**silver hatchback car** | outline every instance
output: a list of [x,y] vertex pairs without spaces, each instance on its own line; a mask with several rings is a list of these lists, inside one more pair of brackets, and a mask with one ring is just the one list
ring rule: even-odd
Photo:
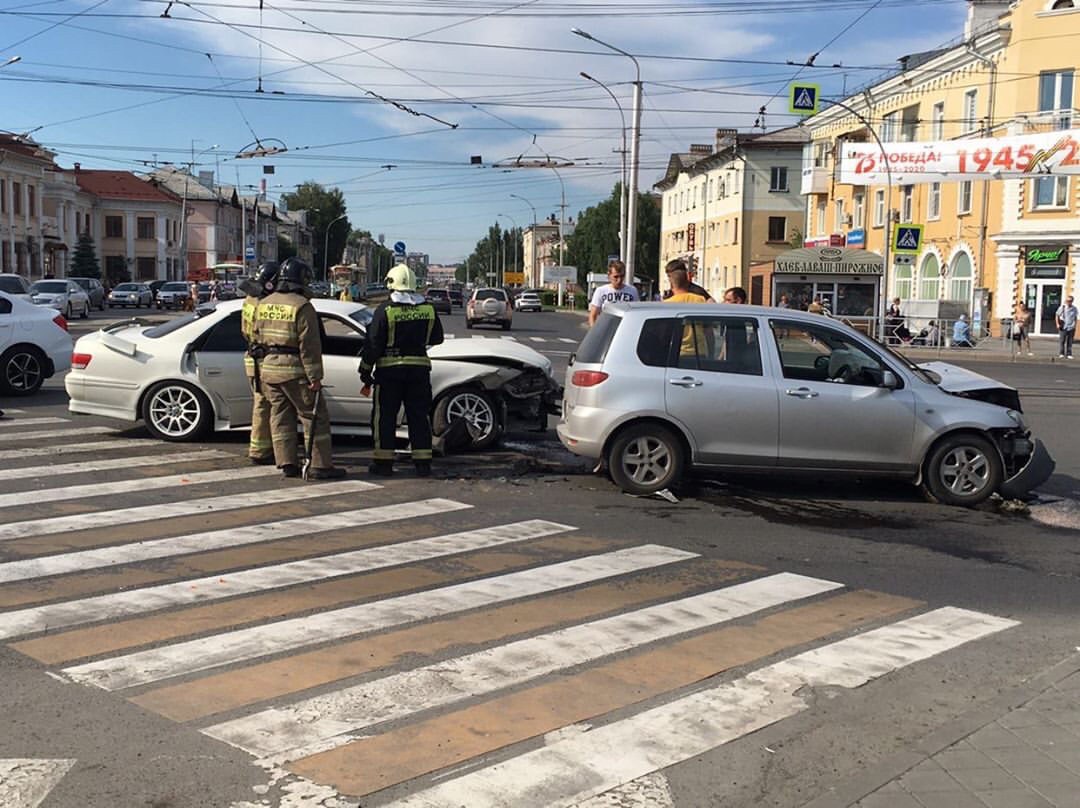
[[942,503],[972,507],[995,493],[1020,497],[1049,478],[1055,466],[1042,443],[1032,438],[1024,422],[1017,390],[945,362],[916,365],[848,326],[816,314],[781,309],[733,305],[610,304],[580,346],[568,369],[558,437],[571,452],[604,461],[614,482],[627,492],[646,495],[676,484],[690,467],[773,473],[803,472],[890,476],[914,482]]

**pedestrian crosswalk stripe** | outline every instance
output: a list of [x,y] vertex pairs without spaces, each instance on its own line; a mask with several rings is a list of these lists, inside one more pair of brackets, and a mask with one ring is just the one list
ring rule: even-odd
[[[99,435],[116,434],[117,430],[106,427],[84,427],[80,429],[45,429],[27,432],[5,432],[0,439],[0,445],[5,445],[19,441],[51,441],[64,440],[69,435],[73,437],[80,437],[84,435]],[[26,421],[12,421],[20,426],[25,425]],[[138,441],[142,446],[149,445],[149,441]]]
[[748,577],[756,571],[736,562],[697,558],[681,564],[635,572],[614,581],[604,581],[573,589],[543,594],[524,602],[515,602],[453,616],[234,669],[177,684],[164,685],[131,697],[133,703],[177,721],[190,721],[324,685],[452,649],[479,649],[496,642],[608,615]]
[[0,759],[0,805],[10,808],[37,808],[66,774],[77,763],[76,759]]
[[364,574],[358,581],[350,577],[251,595],[241,598],[163,611],[125,619],[122,633],[109,623],[67,629],[13,642],[11,648],[47,664],[71,665],[94,658],[131,652],[147,647],[233,629],[239,629],[304,614],[353,606],[360,601],[368,602],[533,567],[540,562],[550,564],[612,550],[612,542],[576,534],[537,539],[528,543],[467,554],[449,562],[439,559]]
[[[188,496],[181,502],[173,502],[73,515],[15,522],[0,526],[0,541],[96,528],[105,525],[111,526],[252,507],[263,507],[280,503],[284,499],[290,502],[371,490],[380,486],[365,481],[347,480],[347,481],[292,488],[285,495],[281,490],[235,493],[217,497],[195,498]],[[248,478],[281,474],[271,466],[231,470],[231,479]]]
[[[215,530],[174,537],[9,562],[0,564],[0,583],[44,577],[174,556],[279,540],[296,536],[312,536],[321,533],[370,525],[382,522],[443,514],[473,507],[453,500],[435,498],[430,499],[320,515],[317,520],[305,517],[236,528]],[[541,526],[555,524],[537,520],[519,523],[522,532],[532,528],[536,535],[543,535]]]
[[22,418],[11,420],[4,419],[0,420],[0,428],[5,428],[15,426],[33,426],[49,424],[71,423],[69,419],[57,417],[35,417],[33,418]]
[[97,622],[191,604],[224,599],[250,593],[358,574],[364,572],[523,541],[533,537],[568,531],[574,528],[553,523],[525,525],[517,524],[444,535],[415,541],[263,567],[80,599],[15,611],[0,613],[0,638],[6,639],[47,629],[52,630]]
[[568,338],[559,338],[559,341],[565,343],[576,344],[577,340],[572,339]]
[[[233,454],[216,450],[201,450],[197,451],[121,458],[101,459],[91,461],[30,467],[0,469],[0,480],[15,479],[26,479],[42,476],[54,477],[61,475],[101,471],[122,468],[169,464],[209,459],[234,458]],[[33,496],[36,501],[43,501],[39,498],[45,491],[34,491]]]
[[1013,621],[953,608],[944,608],[840,641],[753,672],[733,682],[715,686],[471,772],[387,804],[404,808],[429,808],[508,805],[518,808],[565,808],[643,776],[694,757],[809,708],[809,704],[799,692],[803,687],[857,687],[888,673],[1017,624]]
[[841,588],[842,584],[782,572],[769,577],[649,607],[513,642],[455,659],[446,660],[278,708],[272,708],[206,728],[204,733],[263,758],[294,759],[350,742],[355,733],[420,712],[525,683],[543,675],[567,669],[659,641],[709,627],[776,606]]
[[[96,497],[173,487],[197,485],[262,476],[273,471],[266,469],[242,469],[230,468],[208,471],[200,471],[153,477],[140,477],[126,480],[85,484],[0,495],[0,508],[27,504],[29,498],[35,503],[53,502],[92,497]],[[171,461],[159,457],[155,462],[160,465]]]
[[[137,447],[145,449],[154,443],[145,439],[115,439],[113,440],[61,445],[31,447],[16,449],[0,450],[0,460],[16,459],[45,456],[59,456],[78,453],[96,452],[117,449],[125,449]],[[34,439],[44,439],[55,440],[63,435],[56,432],[50,432],[34,435]],[[97,434],[114,433],[114,430],[93,428],[81,430],[79,434]],[[26,437],[20,434],[20,438]]]
[[696,557],[696,554],[655,545],[647,545],[425,591],[298,618],[294,618],[67,668],[63,672],[75,681],[111,690],[137,686],[334,640],[564,588],[649,567],[660,566]]
[[529,339],[534,342],[546,342],[546,339],[542,337],[530,337]]
[[3,411],[5,415],[9,416],[19,414],[26,414],[28,410],[13,408],[5,408]]
[[603,715],[709,679],[731,669],[761,660],[781,651],[880,620],[894,618],[921,605],[918,601],[858,590],[807,603],[739,625],[717,627],[691,637],[652,647],[524,688],[496,695],[480,702],[355,738],[348,744],[288,763],[289,770],[352,795],[365,795],[441,769],[445,769],[564,727],[594,720]]

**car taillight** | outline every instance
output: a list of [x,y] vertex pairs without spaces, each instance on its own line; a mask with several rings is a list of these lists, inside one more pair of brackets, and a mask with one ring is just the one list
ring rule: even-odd
[[92,360],[92,354],[74,352],[72,356],[71,364],[73,369],[85,369]]
[[598,371],[592,371],[580,370],[574,372],[571,378],[571,384],[578,387],[589,387],[597,385],[601,383],[607,379],[609,375],[606,373]]
[[58,314],[57,316],[53,318],[53,322],[67,332],[69,330],[67,321],[62,315]]

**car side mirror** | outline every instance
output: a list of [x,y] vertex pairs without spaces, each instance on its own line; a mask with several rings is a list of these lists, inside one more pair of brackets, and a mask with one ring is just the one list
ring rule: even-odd
[[570,354],[568,362],[568,366],[572,366],[574,364],[576,357],[576,352],[574,352]]
[[899,388],[899,381],[893,371],[885,370],[882,375],[882,379],[881,386],[891,390]]

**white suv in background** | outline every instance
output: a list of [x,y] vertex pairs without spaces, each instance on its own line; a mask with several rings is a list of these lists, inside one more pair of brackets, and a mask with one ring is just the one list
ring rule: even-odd
[[477,288],[472,294],[466,306],[466,326],[471,329],[476,323],[489,323],[501,325],[504,330],[511,330],[513,309],[507,292],[500,288]]

